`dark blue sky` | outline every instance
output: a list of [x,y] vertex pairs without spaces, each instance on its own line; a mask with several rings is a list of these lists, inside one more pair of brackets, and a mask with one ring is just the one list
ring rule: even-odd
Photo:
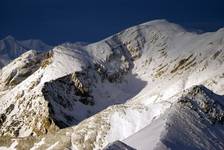
[[224,0],[0,0],[0,39],[10,34],[11,35],[20,40],[34,38],[40,39],[49,44],[58,44],[67,41],[71,42],[80,41],[92,42],[97,41],[131,26],[155,19],[165,19],[182,25],[183,26],[188,28],[201,29],[205,31],[214,31],[221,27],[224,27]]

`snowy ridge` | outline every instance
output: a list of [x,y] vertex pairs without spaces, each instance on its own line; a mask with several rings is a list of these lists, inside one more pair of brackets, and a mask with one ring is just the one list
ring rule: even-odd
[[[181,136],[188,138],[192,149],[200,149],[206,146],[213,148],[215,143],[209,139],[212,133],[218,144],[216,149],[223,149],[223,132],[215,132],[223,130],[223,97],[217,95],[223,95],[224,87],[223,77],[224,45],[224,29],[215,32],[199,34],[188,32],[179,26],[164,20],[156,20],[132,27],[96,43],[80,45],[64,44],[56,47],[47,53],[33,54],[28,57],[22,56],[12,62],[20,65],[8,65],[1,70],[1,74],[4,74],[17,81],[15,85],[4,84],[7,80],[1,82],[0,113],[0,146],[9,147],[13,143],[10,137],[22,137],[17,144],[17,149],[46,149],[52,146],[60,149],[69,148],[77,150],[95,150],[102,149],[108,144],[120,140],[134,148],[145,149],[150,145],[145,145],[144,140],[140,140],[143,132],[146,138],[146,144],[153,143],[152,149],[161,149],[176,148],[188,145],[181,140]],[[30,68],[24,64],[28,58],[40,62]],[[184,116],[190,124],[184,130],[181,127]],[[206,137],[202,145],[192,140],[201,141],[200,136]],[[178,145],[170,143],[169,139],[175,140],[180,139]],[[185,134],[190,127],[193,134]],[[180,127],[180,131],[175,131],[176,126]],[[29,72],[26,76],[22,75],[25,71]],[[212,94],[208,89],[212,90],[216,94]],[[167,127],[167,123],[173,125]],[[3,138],[6,142],[1,142]],[[178,124],[174,124],[177,120]]]
[[215,94],[209,90],[202,86],[195,86],[189,90],[181,96],[177,102],[176,102],[161,117],[155,120],[148,126],[131,136],[123,141],[128,144],[137,149],[145,150],[152,149],[189,149],[222,149],[224,145],[223,142],[224,139],[222,134],[224,129],[223,128],[224,107],[223,103],[224,97]]
[[25,52],[29,50],[30,50],[45,51],[49,50],[53,47],[51,47],[39,40],[32,40],[18,41],[13,37],[9,35],[10,36],[5,37],[4,39],[0,40],[0,68],[4,67],[7,64],[12,60],[16,58]]

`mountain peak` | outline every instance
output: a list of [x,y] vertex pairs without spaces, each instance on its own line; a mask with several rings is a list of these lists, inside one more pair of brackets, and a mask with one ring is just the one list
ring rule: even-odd
[[52,47],[46,44],[39,40],[30,40],[20,41],[16,40],[13,36],[9,35],[4,38],[5,39],[0,40],[0,63],[1,61],[0,69],[7,64],[12,60],[16,58],[27,51],[33,49],[33,50],[42,51],[46,51],[51,49]]
[[13,36],[9,35],[7,36],[3,39],[11,40],[15,40],[15,38]]

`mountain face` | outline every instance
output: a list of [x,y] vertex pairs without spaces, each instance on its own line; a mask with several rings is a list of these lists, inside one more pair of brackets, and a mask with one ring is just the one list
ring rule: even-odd
[[4,67],[0,72],[0,142],[1,148],[10,149],[14,148],[21,149],[69,149],[82,150],[115,149],[197,149],[224,149],[223,129],[224,109],[223,84],[224,74],[223,70],[224,54],[224,28],[214,32],[201,34],[189,32],[177,25],[163,20],[156,20],[132,27],[96,43],[88,44],[62,44],[46,52],[28,51]]
[[163,114],[159,118],[152,121],[152,123],[133,135],[132,135],[123,141],[128,144],[137,149],[145,150],[154,149],[158,150],[163,149],[222,149],[224,145],[224,138],[222,134],[224,130],[223,126],[224,120],[224,97],[217,95],[206,88],[200,85],[201,86],[195,86],[184,92],[182,96]]
[[7,64],[12,60],[16,58],[25,52],[32,49],[35,50],[39,51],[43,51],[50,50],[51,48],[51,46],[46,45],[46,44],[39,40],[33,40],[17,41],[14,37],[10,36],[7,36],[7,37],[1,40],[0,41],[0,68],[1,68]]

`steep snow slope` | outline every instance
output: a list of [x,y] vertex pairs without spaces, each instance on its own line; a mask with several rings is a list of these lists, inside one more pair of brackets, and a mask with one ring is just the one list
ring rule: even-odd
[[[83,45],[75,46],[71,44],[66,44],[56,47],[50,52],[41,54],[39,65],[35,66],[31,74],[21,78],[16,77],[21,73],[14,73],[13,65],[8,65],[0,73],[10,76],[10,80],[16,78],[16,85],[1,84],[0,111],[1,116],[0,125],[0,132],[2,136],[17,136],[21,137],[28,136],[32,136],[30,137],[17,140],[17,149],[31,148],[36,149],[46,149],[52,147],[80,149],[101,149],[109,143],[119,140],[123,140],[137,132],[147,126],[158,125],[153,123],[164,116],[164,112],[174,114],[168,108],[172,110],[182,110],[183,105],[176,104],[184,91],[195,85],[202,84],[212,90],[219,95],[223,95],[223,84],[224,30],[221,29],[216,32],[203,34],[189,33],[179,26],[164,20],[158,20],[149,22],[130,28],[99,42],[87,45]],[[14,142],[9,138],[1,137],[0,144],[8,147]],[[183,114],[189,114],[189,121],[192,111],[183,111]],[[45,134],[50,132],[54,133],[41,137],[31,137]],[[154,133],[160,135],[164,128],[159,128],[158,132]],[[18,58],[19,62],[25,66],[23,59]],[[157,121],[163,126],[167,121]],[[197,143],[193,143],[192,147],[197,148]],[[192,121],[192,124],[199,125],[200,123]],[[205,129],[206,131],[210,126],[206,124]],[[167,116],[166,118],[172,121],[171,117]],[[216,138],[222,142],[223,138]],[[207,144],[212,146],[213,142]],[[19,66],[15,68],[25,68]],[[218,101],[215,97],[213,101]],[[220,124],[220,129],[224,127]],[[65,127],[69,128],[58,130]],[[191,130],[197,130],[197,127]],[[35,56],[34,59],[40,58]],[[28,66],[27,70],[31,70]],[[192,116],[193,121],[195,116]]]
[[16,58],[25,52],[32,49],[40,51],[44,51],[52,49],[51,48],[51,46],[46,45],[46,44],[39,40],[33,40],[17,41],[14,37],[10,36],[7,36],[7,37],[1,40],[0,41],[0,68],[1,68],[7,64],[12,60]]
[[215,94],[202,86],[195,86],[187,91],[164,113],[160,118],[156,119],[148,126],[131,136],[124,140],[124,142],[133,147],[137,149],[145,150],[154,149],[160,149],[158,150],[167,149],[215,149],[220,150],[224,148],[223,128],[224,118],[224,97]]

